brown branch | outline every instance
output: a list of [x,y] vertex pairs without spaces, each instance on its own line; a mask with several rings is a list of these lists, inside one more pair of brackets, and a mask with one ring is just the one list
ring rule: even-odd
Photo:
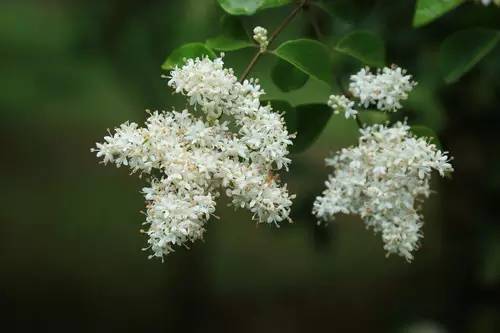
[[[304,6],[307,0],[301,0],[300,2],[276,29],[270,34],[268,46],[269,47],[279,34],[297,15]],[[255,65],[260,57],[264,52],[264,51],[259,50],[254,56],[244,71],[240,79],[240,82],[243,82],[248,75],[251,70]]]

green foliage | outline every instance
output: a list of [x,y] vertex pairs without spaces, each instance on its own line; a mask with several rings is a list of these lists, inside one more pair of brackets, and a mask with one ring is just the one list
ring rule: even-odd
[[208,39],[206,42],[207,47],[214,50],[225,51],[233,51],[244,48],[256,45],[250,41],[248,36],[240,20],[233,16],[226,15],[222,18],[221,23],[222,32],[219,36]]
[[302,71],[298,69],[293,65],[283,60],[279,59],[273,67],[271,71],[271,78],[278,88],[284,92],[289,92],[300,88],[304,86],[307,81],[309,77]]
[[364,125],[383,124],[384,124],[389,121],[389,117],[388,113],[382,111],[372,110],[368,110],[364,111],[360,111],[358,115],[360,120]]
[[298,153],[302,152],[312,145],[319,137],[329,120],[332,114],[332,109],[325,104],[316,103],[300,105],[294,107],[286,101],[280,100],[263,100],[264,105],[267,102],[271,104],[275,112],[283,113],[287,128],[290,133],[296,133],[296,137],[293,141],[293,144],[290,148],[291,153]]
[[463,30],[455,33],[447,38],[442,44],[440,51],[440,64],[441,72],[444,78],[445,82],[450,83],[456,82],[458,79],[472,68],[485,56],[494,48],[500,39],[500,32],[496,30],[479,28],[472,28],[474,29]]
[[416,6],[413,22],[413,27],[419,27],[425,25],[429,23],[453,9],[460,5],[465,0],[418,0]]
[[217,0],[219,4],[223,9],[223,10],[232,15],[252,15],[261,10],[269,8],[279,7],[293,2],[293,0]]
[[353,23],[359,21],[365,17],[370,14],[375,2],[376,1],[363,1],[341,0],[337,0],[333,1],[329,0],[323,0],[325,1],[317,0],[310,4],[320,9],[335,19],[339,19],[344,21]]
[[435,83],[427,81],[422,77],[418,84],[409,95],[408,99],[405,103],[405,109],[411,112],[412,120],[420,124],[428,126],[439,132],[444,126],[446,119],[445,115],[446,111],[442,104],[440,99],[438,96],[438,90],[439,88]]
[[[138,232],[144,200],[136,191],[145,181],[128,175],[128,171],[99,165],[87,149],[110,128],[128,120],[140,123],[145,118],[144,107],[180,110],[186,106],[184,97],[173,95],[158,75],[159,60],[185,41],[202,41],[215,35],[214,24],[218,24],[217,1],[79,1],[77,7],[73,1],[0,1],[0,35],[1,55],[0,100],[3,144],[13,153],[3,165],[2,257],[2,295],[4,326],[58,326],[62,319],[77,321],[84,331],[98,317],[101,329],[154,331],[168,327],[172,332],[213,331],[225,324],[243,332],[241,316],[256,314],[254,327],[275,327],[279,318],[293,317],[291,323],[298,328],[311,326],[311,313],[295,310],[306,304],[337,316],[314,316],[314,327],[341,332],[359,313],[359,307],[340,304],[363,304],[363,317],[377,319],[357,321],[357,332],[389,331],[415,319],[445,320],[445,331],[496,332],[499,326],[498,287],[500,283],[500,233],[495,198],[500,192],[500,164],[496,134],[500,129],[497,112],[500,101],[500,49],[499,45],[481,61],[482,75],[473,75],[443,89],[436,64],[436,45],[455,30],[480,25],[499,28],[500,9],[468,3],[466,8],[457,8],[445,25],[433,24],[413,31],[408,27],[416,0],[324,0],[333,5],[344,3],[346,20],[361,4],[376,3],[378,7],[360,13],[370,17],[356,25],[344,25],[338,17],[331,18],[312,7],[329,39],[358,28],[384,32],[389,59],[408,69],[418,83],[400,112],[387,114],[396,119],[408,114],[412,122],[435,129],[446,128],[446,141],[452,143],[453,164],[461,175],[452,182],[436,180],[435,194],[426,202],[425,235],[417,260],[409,265],[393,257],[385,258],[379,239],[365,230],[358,217],[344,216],[327,228],[317,226],[310,212],[313,198],[321,192],[328,172],[323,159],[334,151],[357,143],[358,132],[355,121],[340,115],[331,118],[311,150],[293,157],[291,171],[285,177],[290,193],[297,193],[293,208],[294,224],[282,223],[279,231],[249,223],[251,215],[243,210],[235,211],[221,202],[215,213],[225,221],[210,221],[207,244],[193,244],[191,250],[180,249],[164,263],[145,261],[144,236]],[[309,80],[304,87],[286,95],[294,105],[327,101],[329,90],[317,80]],[[284,99],[267,75],[275,61],[264,55],[252,72],[271,97]],[[238,305],[237,313],[207,321],[191,320],[193,304],[203,314],[220,305]],[[254,49],[248,48],[226,55],[225,62],[239,74],[252,58]],[[423,113],[438,114],[419,97],[419,89],[436,97],[443,114],[440,127],[422,117]],[[292,5],[280,9],[260,12],[256,22],[266,27],[276,27]],[[301,36],[312,28],[306,17],[293,21],[279,37]],[[334,74],[345,79],[359,66],[338,61]],[[269,302],[290,294],[286,302]],[[63,250],[74,247],[76,239],[79,251]],[[321,292],[310,291],[321,283]],[[109,309],[104,320],[101,309]],[[129,304],[156,304],[151,307]]]
[[437,147],[441,148],[441,144],[437,135],[434,130],[428,127],[421,125],[413,125],[415,126],[411,126],[411,131],[415,136],[420,137],[424,137],[429,138],[431,143],[435,144]]
[[272,52],[280,58],[288,62],[306,74],[330,85],[332,81],[332,64],[330,55],[325,45],[317,41],[308,39],[298,39],[285,42]]
[[335,47],[335,50],[353,57],[359,60],[366,65],[378,67],[383,67],[385,63],[385,49],[384,42],[381,37],[373,33],[366,31],[354,31],[342,38]]
[[325,127],[332,114],[332,109],[325,104],[306,104],[302,105],[296,106],[294,112],[285,115],[285,120],[287,123],[287,127],[291,133],[296,131],[297,135],[291,150],[292,153],[298,153],[304,151],[316,141]]
[[185,44],[174,50],[170,54],[164,62],[161,67],[164,70],[170,70],[177,66],[182,65],[186,59],[191,58],[201,57],[206,55],[212,58],[216,57],[215,56],[214,52],[202,43],[197,42]]

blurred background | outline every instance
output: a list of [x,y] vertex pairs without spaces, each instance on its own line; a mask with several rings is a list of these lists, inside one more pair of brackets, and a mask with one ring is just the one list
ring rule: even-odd
[[[452,152],[455,171],[452,179],[434,179],[435,192],[425,204],[425,237],[412,265],[395,256],[385,257],[380,237],[365,229],[359,217],[343,216],[327,227],[317,227],[310,213],[314,197],[323,190],[328,171],[322,162],[328,154],[357,141],[356,122],[333,115],[318,141],[307,152],[294,156],[294,164],[285,178],[292,193],[298,193],[293,212],[294,223],[275,228],[255,225],[246,211],[233,211],[223,199],[218,206],[219,220],[210,220],[205,242],[194,243],[190,250],[180,249],[164,260],[147,260],[144,235],[139,232],[143,218],[142,181],[125,170],[101,166],[90,149],[112,128],[127,120],[142,122],[145,108],[167,110],[183,101],[172,95],[161,75],[160,65],[171,50],[184,43],[202,41],[217,34],[222,13],[215,0],[143,0],[73,1],[53,0],[0,1],[0,140],[5,150],[0,167],[1,200],[0,221],[0,318],[5,331],[140,332],[307,332],[324,330],[338,332],[500,332],[500,139],[500,50],[499,46],[456,84],[444,85],[439,76],[437,52],[442,39],[458,29],[476,26],[500,28],[500,8],[465,5],[422,29],[410,28],[415,1],[344,1],[346,10],[333,19],[313,9],[297,18],[279,38],[314,37],[309,15],[316,20],[328,45],[356,27],[379,33],[386,41],[388,61],[409,69],[419,83],[403,114],[413,124],[422,124],[435,129],[445,150]],[[330,88],[311,80],[301,90],[285,94],[273,85],[268,72],[276,60],[266,56],[253,72],[271,98],[284,98],[293,103],[325,102]],[[241,18],[247,29],[259,24],[272,30],[291,10],[284,7]],[[335,77],[346,78],[361,65],[334,53]],[[253,49],[226,54],[225,60],[239,74],[252,56]]]

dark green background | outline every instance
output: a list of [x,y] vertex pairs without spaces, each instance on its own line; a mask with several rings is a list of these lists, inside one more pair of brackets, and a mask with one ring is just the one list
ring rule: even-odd
[[[500,29],[500,8],[466,5],[424,28],[411,29],[414,1],[338,1],[347,4],[340,18],[332,19],[314,10],[296,19],[279,40],[314,35],[307,15],[317,19],[329,46],[350,30],[361,27],[380,34],[386,40],[388,61],[408,68],[420,83],[403,114],[411,123],[427,125],[438,132],[443,145],[455,158],[453,179],[433,181],[436,193],[425,203],[425,237],[412,265],[397,256],[386,259],[380,238],[367,231],[358,217],[341,217],[327,228],[317,227],[310,211],[314,197],[322,191],[328,172],[322,160],[331,152],[356,141],[356,123],[334,115],[317,143],[306,152],[295,156],[291,172],[285,176],[291,191],[298,194],[293,211],[294,224],[283,224],[280,229],[255,225],[247,212],[229,210],[223,200],[218,205],[219,220],[210,221],[205,241],[194,244],[190,251],[180,249],[164,261],[147,260],[144,237],[140,232],[144,202],[139,190],[144,183],[124,170],[101,166],[89,150],[109,129],[127,120],[142,121],[145,117],[144,109],[170,109],[172,105],[183,106],[182,98],[172,95],[161,75],[160,66],[168,52],[185,42],[202,41],[217,34],[219,17],[223,14],[214,0],[0,1],[0,139],[2,143],[0,233],[0,315],[2,331],[137,332],[409,332],[408,325],[431,321],[451,332],[500,332],[500,227],[499,223],[500,171],[500,50],[499,46],[459,82],[446,87],[439,76],[437,55],[441,41],[457,29],[480,26]],[[303,89],[283,95],[268,78],[274,59],[266,56],[252,74],[259,77],[270,98],[285,98],[294,103],[325,102],[331,90],[319,83],[310,81]],[[291,9],[287,6],[242,19],[248,29],[258,24],[273,29]],[[333,75],[345,81],[360,65],[334,52],[335,67]],[[246,50],[226,55],[226,61],[240,74],[254,51]]]

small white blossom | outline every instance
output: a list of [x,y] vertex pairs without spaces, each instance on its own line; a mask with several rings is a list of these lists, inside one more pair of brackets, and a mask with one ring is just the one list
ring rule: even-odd
[[260,26],[258,26],[253,29],[254,36],[253,34],[253,39],[259,44],[261,52],[267,51],[266,50],[269,43],[268,38],[268,31],[264,28]]
[[355,97],[359,99],[359,105],[366,108],[372,105],[376,106],[378,110],[386,111],[390,111],[394,112],[402,108],[401,101],[408,99],[408,94],[417,83],[411,80],[412,75],[406,75],[406,70],[394,65],[391,68],[387,67],[377,70],[376,74],[371,73],[368,67],[362,69],[356,74],[350,77],[351,82],[349,88],[350,93]]
[[367,227],[371,227],[377,233],[381,233],[387,255],[394,253],[404,257],[410,262],[413,258],[413,252],[419,248],[419,241],[422,236],[422,217],[419,211],[419,202],[430,195],[429,183],[432,170],[436,170],[442,176],[453,171],[447,153],[439,150],[425,138],[417,138],[410,133],[410,129],[406,124],[398,122],[394,126],[374,125],[360,130],[361,134],[358,146],[343,149],[332,157],[326,159],[326,163],[335,170],[326,183],[326,190],[316,200],[313,207],[313,213],[319,218],[325,221],[332,220],[337,213],[358,214],[364,221]]
[[346,119],[350,118],[350,117],[354,118],[358,113],[358,111],[353,108],[354,104],[354,102],[350,100],[346,97],[343,95],[330,95],[329,99],[327,104],[333,109],[335,114],[344,113]]
[[175,246],[182,245],[202,238],[205,231],[205,224],[215,212],[215,200],[223,188],[235,207],[246,208],[252,212],[254,220],[260,223],[276,224],[289,218],[290,209],[294,195],[289,194],[286,185],[280,185],[275,171],[289,166],[288,148],[294,135],[288,133],[282,115],[272,110],[271,105],[261,105],[259,99],[263,92],[255,79],[239,83],[231,69],[224,68],[222,59],[187,59],[185,66],[172,70],[168,83],[176,92],[186,95],[191,106],[200,108],[205,116],[197,118],[187,111],[151,112],[143,128],[134,123],[124,123],[93,149],[105,164],[110,163],[127,166],[134,172],[150,174],[151,185],[142,189],[147,203],[146,219],[149,229],[143,232],[149,235],[148,243],[155,257],[161,257],[173,251]]

